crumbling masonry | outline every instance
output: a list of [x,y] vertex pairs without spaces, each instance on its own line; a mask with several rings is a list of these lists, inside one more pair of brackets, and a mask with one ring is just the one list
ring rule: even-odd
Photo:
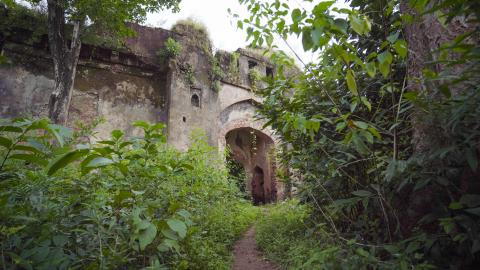
[[[189,24],[175,26],[172,31],[136,25],[131,25],[138,35],[127,40],[121,49],[83,43],[69,112],[68,125],[73,127],[77,120],[87,125],[99,117],[105,118],[105,122],[96,127],[97,137],[107,137],[113,129],[125,130],[129,136],[139,131],[131,128],[131,122],[138,120],[166,123],[167,127],[168,143],[181,150],[188,149],[190,142],[190,136],[195,129],[204,129],[210,144],[222,151],[229,145],[235,159],[243,165],[248,177],[247,187],[258,204],[273,201],[282,195],[282,185],[275,180],[275,160],[274,156],[276,139],[271,130],[262,128],[263,122],[255,120],[255,109],[263,102],[252,90],[254,86],[250,75],[252,68],[262,75],[272,75],[276,70],[265,58],[248,50],[240,49],[233,53],[218,51],[214,57],[207,34]],[[10,62],[0,66],[0,118],[24,116],[33,117],[47,117],[49,96],[53,87],[53,67],[48,51],[47,36],[41,36],[32,43],[29,37],[33,34],[27,29],[16,29],[16,33],[0,36],[0,49]],[[182,44],[181,53],[173,59],[159,59],[158,55],[169,37]]]

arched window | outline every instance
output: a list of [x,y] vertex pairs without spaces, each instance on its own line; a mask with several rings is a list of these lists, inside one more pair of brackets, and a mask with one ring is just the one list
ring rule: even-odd
[[200,99],[198,95],[197,94],[193,94],[191,98],[191,105],[196,107],[200,107]]

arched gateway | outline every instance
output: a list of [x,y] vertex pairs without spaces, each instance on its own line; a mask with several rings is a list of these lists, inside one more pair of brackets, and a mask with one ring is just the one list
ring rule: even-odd
[[262,130],[259,123],[257,123],[251,119],[243,119],[228,123],[221,132],[219,138],[220,149],[230,148],[231,153],[231,157],[243,166],[247,177],[245,185],[255,205],[273,202],[278,198],[278,185],[275,175],[276,166],[275,157],[275,140],[268,134],[270,132]]

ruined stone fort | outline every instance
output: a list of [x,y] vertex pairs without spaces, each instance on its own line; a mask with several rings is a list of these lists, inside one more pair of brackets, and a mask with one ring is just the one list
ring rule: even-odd
[[[101,117],[105,120],[95,128],[98,138],[108,137],[113,129],[125,130],[128,136],[136,135],[137,130],[132,128],[131,123],[137,120],[165,123],[168,143],[180,150],[187,150],[190,144],[192,132],[199,129],[204,131],[208,139],[208,143],[222,151],[229,145],[233,156],[245,169],[247,176],[247,187],[256,201],[265,203],[276,200],[282,193],[282,184],[276,181],[274,152],[277,140],[270,129],[263,127],[264,123],[256,118],[256,109],[263,101],[253,90],[262,83],[252,78],[252,70],[262,76],[273,76],[276,68],[261,54],[248,49],[239,49],[235,52],[217,51],[214,56],[206,31],[189,24],[178,24],[171,30],[132,25],[136,33],[135,37],[127,39],[122,47],[113,47],[84,42],[82,46],[68,118],[68,125],[72,127],[79,121],[86,125]],[[2,35],[0,49],[9,62],[0,66],[0,118],[24,116],[31,117],[47,117],[49,96],[53,88],[53,73],[46,35],[41,35],[33,41],[29,37],[33,34],[27,29],[16,29],[16,34]],[[182,45],[180,53],[173,58],[168,59],[159,57],[169,37]]]

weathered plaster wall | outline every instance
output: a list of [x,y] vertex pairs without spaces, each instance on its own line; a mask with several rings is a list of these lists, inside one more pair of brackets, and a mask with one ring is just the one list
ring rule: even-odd
[[0,67],[0,117],[12,117],[25,116],[42,117],[47,115],[48,111],[47,105],[48,103],[48,94],[53,87],[53,82],[48,73],[43,73],[35,68],[19,65],[16,66]]
[[[106,138],[112,129],[126,130],[128,135],[135,135],[130,123],[137,120],[144,120],[152,122],[166,122],[168,117],[167,110],[167,74],[150,71],[140,71],[136,68],[114,63],[108,63],[83,59],[79,62],[69,114],[69,126],[74,126],[75,121],[80,121],[85,124],[91,123],[95,118],[100,117],[105,118],[105,122],[96,128],[99,138]],[[24,116],[45,117],[48,113],[48,100],[53,88],[53,76],[52,65],[48,57],[43,57],[41,52],[26,56],[24,50],[20,56],[17,45],[3,49],[5,54],[15,65],[0,65],[0,117],[13,117]]]
[[[85,124],[91,123],[96,117],[103,117],[106,121],[96,128],[98,138],[108,137],[110,132],[115,129],[125,130],[127,135],[137,135],[138,130],[132,129],[130,124],[136,120],[167,123],[168,142],[180,150],[185,150],[189,147],[191,134],[198,129],[205,131],[209,143],[223,151],[227,143],[227,133],[236,130],[252,130],[259,135],[258,153],[251,157],[247,172],[252,176],[254,167],[258,165],[262,168],[265,179],[266,201],[274,199],[277,193],[273,190],[281,190],[281,186],[277,186],[275,179],[275,162],[273,152],[278,141],[271,130],[263,127],[264,122],[255,120],[256,109],[263,100],[251,90],[252,86],[248,76],[249,72],[253,67],[265,76],[268,67],[272,70],[271,65],[267,60],[248,51],[238,50],[235,57],[224,51],[220,56],[220,68],[226,73],[232,75],[224,77],[220,83],[220,89],[213,90],[212,78],[213,58],[211,46],[205,34],[187,26],[176,28],[176,32],[136,25],[131,25],[137,33],[137,37],[127,40],[124,47],[113,49],[85,44],[82,47],[69,114],[68,126],[73,126],[77,120]],[[13,64],[0,66],[0,117],[35,116],[46,116],[48,100],[53,87],[53,78],[52,64],[47,49],[46,38],[42,38],[39,44],[26,44],[18,37],[14,40],[8,40],[0,46],[6,56],[10,58]],[[171,59],[165,63],[159,60],[157,54],[168,37],[172,37],[182,44],[183,50],[175,60]],[[188,79],[190,73],[194,80]]]
[[98,116],[102,117],[107,121],[97,127],[98,136],[103,138],[108,136],[111,130],[118,129],[126,131],[126,134],[133,135],[137,135],[131,125],[133,121],[142,120],[152,122],[166,122],[167,118],[167,101],[166,74],[157,74],[153,73],[147,76],[136,75],[113,72],[107,69],[102,69],[87,67],[80,67],[77,74],[77,78],[75,82],[75,90],[71,105],[69,118],[73,121],[80,119],[90,121],[92,116]]
[[[186,26],[178,29],[184,35],[180,35],[176,38],[182,45],[182,52],[174,61],[170,61],[171,77],[171,83],[169,95],[169,117],[167,126],[168,132],[168,143],[179,149],[184,150],[188,149],[192,133],[199,129],[203,130],[207,136],[209,144],[215,145],[218,128],[216,121],[219,113],[218,108],[219,95],[216,91],[212,90],[210,77],[211,65],[211,46],[207,37],[193,28]],[[199,100],[198,107],[192,104],[192,95],[198,96]],[[189,72],[194,76],[193,82],[188,80]]]

